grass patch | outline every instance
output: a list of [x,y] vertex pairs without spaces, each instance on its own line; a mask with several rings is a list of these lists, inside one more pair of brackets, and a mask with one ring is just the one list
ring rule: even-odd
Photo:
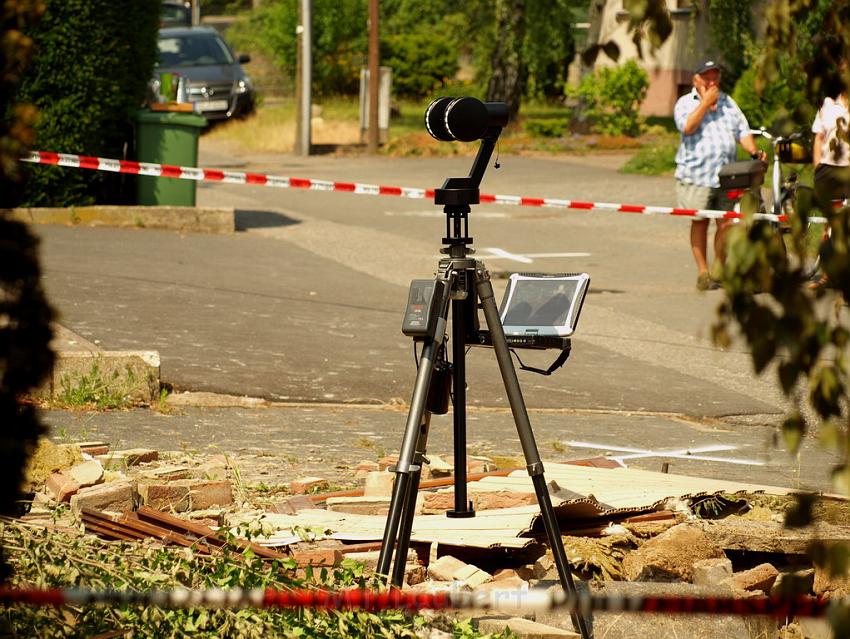
[[135,375],[129,367],[123,377],[117,368],[110,374],[102,372],[96,360],[88,372],[78,377],[73,377],[67,373],[61,378],[62,391],[54,398],[54,403],[61,407],[74,408],[93,408],[101,410],[125,408],[133,404],[129,391],[135,383]]
[[[638,149],[642,144],[640,139],[623,136],[577,135],[570,130],[571,110],[561,103],[525,103],[519,118],[504,131],[500,139],[500,151],[507,154],[582,154],[601,150],[616,151]],[[294,147],[295,131],[295,104],[292,98],[265,103],[249,118],[227,122],[212,128],[206,135],[211,139],[237,144],[247,151],[271,153],[290,153]],[[420,101],[404,100],[395,102],[387,143],[378,151],[383,155],[398,157],[416,157],[473,156],[477,151],[478,143],[442,143],[435,140],[424,130],[424,114],[430,99]],[[347,154],[365,152],[365,146],[360,141],[358,103],[356,98],[341,96],[315,102],[319,115],[312,120],[312,141],[314,145],[330,145],[339,153]]]
[[623,173],[655,176],[674,173],[676,167],[675,158],[679,143],[678,137],[670,135],[656,138],[644,146],[619,170]]

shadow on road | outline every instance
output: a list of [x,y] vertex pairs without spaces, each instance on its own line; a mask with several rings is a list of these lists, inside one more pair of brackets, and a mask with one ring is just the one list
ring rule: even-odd
[[288,226],[300,223],[300,221],[277,212],[257,210],[243,210],[237,209],[235,212],[235,227],[237,231],[244,231],[250,229],[280,227]]

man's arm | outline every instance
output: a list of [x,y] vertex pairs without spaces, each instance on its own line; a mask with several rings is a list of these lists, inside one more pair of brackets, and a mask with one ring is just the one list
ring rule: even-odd
[[751,157],[756,156],[762,161],[766,160],[766,154],[764,151],[760,151],[756,145],[754,137],[752,134],[747,134],[741,137],[739,141],[741,145],[751,156]]
[[813,143],[813,167],[817,168],[816,167],[820,164],[822,155],[822,150],[824,139],[825,138],[824,133],[820,132],[815,135]]
[[697,131],[706,113],[713,108],[716,108],[716,104],[720,96],[718,87],[712,87],[702,93],[699,105],[689,115],[682,130],[684,135],[691,135]]

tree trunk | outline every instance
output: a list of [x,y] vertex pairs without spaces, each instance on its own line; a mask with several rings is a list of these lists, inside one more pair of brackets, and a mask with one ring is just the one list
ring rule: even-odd
[[507,103],[511,120],[519,113],[522,96],[526,86],[528,71],[522,55],[522,48],[526,30],[525,9],[525,0],[497,0],[495,10],[497,27],[496,44],[491,56],[492,73],[488,82],[486,98],[489,101],[502,101]]

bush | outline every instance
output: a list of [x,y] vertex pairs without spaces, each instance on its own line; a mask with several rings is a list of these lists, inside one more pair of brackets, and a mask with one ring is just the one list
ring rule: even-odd
[[535,120],[526,120],[524,124],[526,132],[534,136],[541,137],[562,137],[566,128],[566,122],[562,120],[548,119],[537,119]]
[[755,83],[759,70],[755,67],[750,67],[741,76],[736,84],[732,93],[732,97],[744,113],[751,127],[765,126],[772,129],[777,123],[797,111],[804,101],[803,85],[788,79],[795,76],[786,69],[780,69],[780,73],[768,84],[764,86],[760,95],[756,90]]
[[458,57],[456,48],[444,37],[434,32],[422,30],[407,34],[387,35],[383,40],[381,48],[381,64],[392,68],[393,78],[393,93],[397,95],[418,98],[430,95],[436,88],[445,86],[449,79],[456,75],[458,68]]
[[601,69],[594,74],[585,76],[577,87],[568,87],[565,92],[567,96],[579,100],[578,115],[589,120],[591,126],[596,132],[609,135],[622,135],[635,136],[640,133],[641,120],[638,109],[646,94],[648,86],[648,77],[645,71],[639,68],[633,59],[617,67]]
[[[36,128],[36,149],[121,158],[125,147],[132,139],[132,125],[135,112],[143,102],[156,60],[160,0],[135,0],[131,2],[116,2],[112,0],[47,0],[47,11],[39,24],[28,32],[35,42],[36,56],[21,85],[19,101],[33,103],[41,113]],[[121,182],[113,174],[38,166],[27,167],[28,178],[23,200],[25,206],[63,206],[121,199],[117,189]]]

